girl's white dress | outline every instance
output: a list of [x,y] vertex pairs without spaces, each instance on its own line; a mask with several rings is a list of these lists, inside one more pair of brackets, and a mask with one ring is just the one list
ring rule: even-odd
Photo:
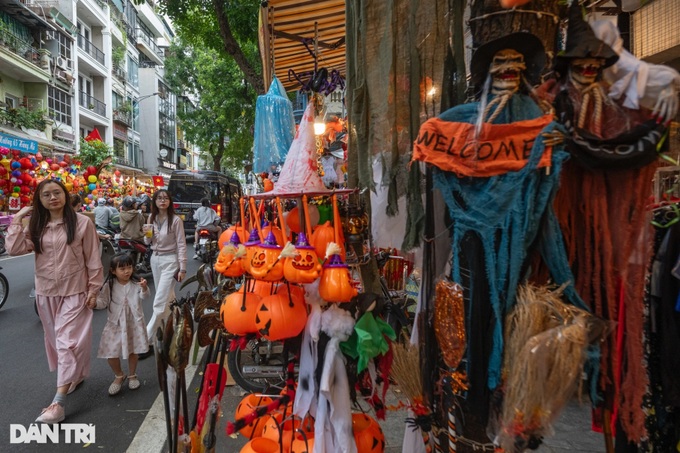
[[115,279],[111,291],[109,283],[105,283],[97,299],[96,309],[106,308],[108,312],[107,322],[103,330],[97,355],[98,358],[120,358],[127,359],[131,353],[139,354],[147,352],[149,343],[147,336],[144,316],[141,302],[149,293],[148,286],[144,292],[137,284],[130,281],[123,286]]

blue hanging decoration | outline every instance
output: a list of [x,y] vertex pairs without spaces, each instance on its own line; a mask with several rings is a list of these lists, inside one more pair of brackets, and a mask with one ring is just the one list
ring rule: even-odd
[[285,90],[279,80],[275,76],[266,95],[258,96],[256,106],[253,157],[253,171],[257,173],[270,172],[272,168],[284,162],[295,135],[295,122],[292,103],[287,97]]

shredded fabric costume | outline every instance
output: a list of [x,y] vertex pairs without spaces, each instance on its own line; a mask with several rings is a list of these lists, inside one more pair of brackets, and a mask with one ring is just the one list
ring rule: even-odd
[[[516,289],[522,277],[528,252],[536,241],[543,220],[552,221],[551,203],[558,185],[560,169],[567,154],[560,145],[553,148],[549,168],[537,169],[546,149],[540,133],[530,150],[524,168],[490,177],[460,177],[454,173],[435,170],[435,186],[442,192],[453,221],[453,253],[452,279],[463,284],[469,304],[467,308],[467,331],[476,338],[468,340],[468,376],[471,384],[468,401],[485,401],[489,397],[486,388],[495,389],[500,383],[503,346],[502,324],[505,315],[515,302]],[[556,283],[573,282],[560,236],[552,234],[540,248]],[[504,124],[537,118],[544,115],[529,96],[514,94],[507,103],[504,109],[494,120],[494,124]],[[439,120],[467,123],[474,123],[478,114],[478,103],[470,103],[455,107],[443,113]],[[579,306],[584,306],[571,287],[567,292],[571,302]],[[486,418],[486,404],[476,404],[479,416]],[[542,133],[554,131],[559,126],[553,121],[543,129]]]

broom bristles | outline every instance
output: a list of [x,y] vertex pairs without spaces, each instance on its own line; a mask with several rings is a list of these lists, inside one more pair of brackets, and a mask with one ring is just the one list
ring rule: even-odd
[[422,398],[422,379],[420,369],[420,362],[419,351],[416,346],[409,344],[408,346],[398,343],[393,343],[393,359],[391,375],[397,383],[407,398],[412,401]]

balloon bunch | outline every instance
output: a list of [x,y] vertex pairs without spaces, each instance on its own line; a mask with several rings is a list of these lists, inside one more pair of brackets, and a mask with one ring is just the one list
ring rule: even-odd
[[[90,193],[94,198],[99,194],[99,190],[100,186],[98,182],[99,182],[99,177],[97,167],[89,165],[82,175],[85,181],[84,187],[85,191]],[[92,197],[87,196],[91,199]]]
[[0,182],[0,200],[2,204],[8,203],[11,210],[16,210],[31,203],[31,195],[37,183],[34,170],[38,165],[35,157],[21,157],[21,152],[17,150],[11,150],[7,148],[0,147]]

